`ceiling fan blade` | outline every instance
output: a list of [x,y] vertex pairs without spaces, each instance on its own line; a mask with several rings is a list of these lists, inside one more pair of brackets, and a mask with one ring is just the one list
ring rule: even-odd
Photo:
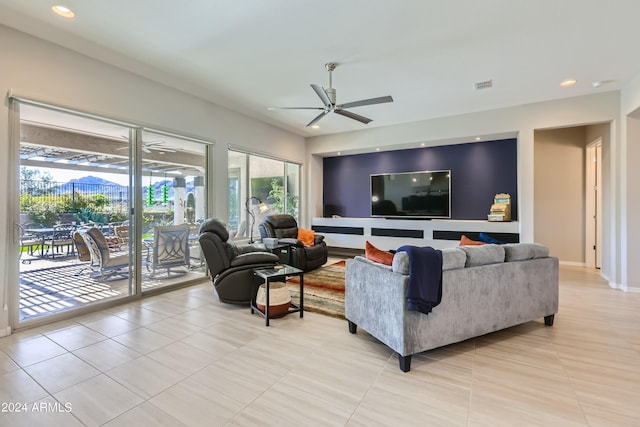
[[310,110],[308,109],[315,110],[323,110],[326,108],[322,107],[268,107],[268,110],[276,110],[295,109],[305,109]]
[[340,109],[337,109],[333,111],[336,113],[344,116],[358,121],[364,124],[367,124],[372,121],[372,120],[363,116],[353,113],[352,112]]
[[384,103],[393,102],[393,98],[390,96],[383,96],[385,97],[380,97],[363,100],[352,102],[347,103],[336,106],[336,107],[341,108],[350,108],[362,106],[369,105]]
[[168,152],[175,153],[176,151],[177,150],[167,148],[157,147],[151,147],[150,150],[152,150],[160,152]]
[[305,126],[308,127],[313,125],[316,123],[326,115],[330,112],[327,110],[325,110],[317,116],[310,122]]
[[325,106],[325,107],[329,108],[333,105],[325,90],[322,86],[311,84],[311,86],[313,89],[318,95],[322,101]]

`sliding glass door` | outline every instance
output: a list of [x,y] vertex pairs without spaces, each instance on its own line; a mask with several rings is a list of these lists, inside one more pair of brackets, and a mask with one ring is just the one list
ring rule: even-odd
[[142,292],[176,285],[203,278],[206,272],[204,259],[201,255],[197,238],[200,224],[206,217],[206,208],[207,204],[205,186],[208,145],[202,142],[164,133],[143,130],[141,147],[142,155],[142,228],[141,232],[143,273],[142,278]]
[[131,248],[119,231],[130,222],[131,202],[129,195],[130,179],[130,128],[119,124],[27,104],[21,104],[19,123],[19,240],[18,322],[24,322],[97,303],[132,295]]
[[201,281],[206,278],[206,265],[197,240],[200,223],[207,217],[207,170],[213,151],[210,142],[144,128],[24,100],[12,99],[12,141],[20,175],[15,181],[18,199],[10,205],[17,211],[15,223],[16,282],[12,292],[12,324],[14,328],[61,317],[73,310],[90,310],[116,300]]

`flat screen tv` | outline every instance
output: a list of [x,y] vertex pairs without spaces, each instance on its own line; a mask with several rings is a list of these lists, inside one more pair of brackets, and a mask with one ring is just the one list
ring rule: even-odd
[[426,171],[399,173],[373,174],[370,176],[371,204],[371,215],[375,217],[402,218],[451,218],[451,170],[439,170],[437,171]]

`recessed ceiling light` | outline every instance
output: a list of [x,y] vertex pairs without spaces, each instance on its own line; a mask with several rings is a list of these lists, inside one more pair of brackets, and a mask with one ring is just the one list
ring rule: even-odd
[[376,151],[380,151],[380,148],[378,147],[377,146]]
[[58,15],[67,18],[73,18],[75,17],[75,13],[69,8],[63,5],[56,5],[52,6],[52,11]]
[[423,141],[423,143],[421,143],[421,146],[424,147],[426,145]]
[[571,86],[576,84],[578,82],[574,79],[566,79],[559,84],[562,86]]
[[318,125],[312,125],[311,128],[315,129],[319,129],[321,127]]
[[337,152],[338,157],[340,154],[341,156],[341,152]]
[[612,82],[612,80],[603,80],[599,81],[596,81],[592,82],[592,87],[596,88],[601,86]]
[[475,139],[476,141],[480,141],[481,139],[481,137],[476,137]]

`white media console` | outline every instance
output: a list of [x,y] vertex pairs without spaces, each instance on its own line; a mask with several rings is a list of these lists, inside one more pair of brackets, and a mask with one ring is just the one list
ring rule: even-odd
[[402,245],[429,246],[439,249],[457,246],[462,233],[473,239],[477,239],[477,235],[481,232],[504,242],[519,242],[519,225],[518,221],[504,222],[492,222],[480,220],[415,220],[372,218],[312,218],[312,227],[317,233],[325,236],[325,241],[329,247],[356,249],[364,249],[366,241],[370,241],[373,245],[383,250],[395,249]]

